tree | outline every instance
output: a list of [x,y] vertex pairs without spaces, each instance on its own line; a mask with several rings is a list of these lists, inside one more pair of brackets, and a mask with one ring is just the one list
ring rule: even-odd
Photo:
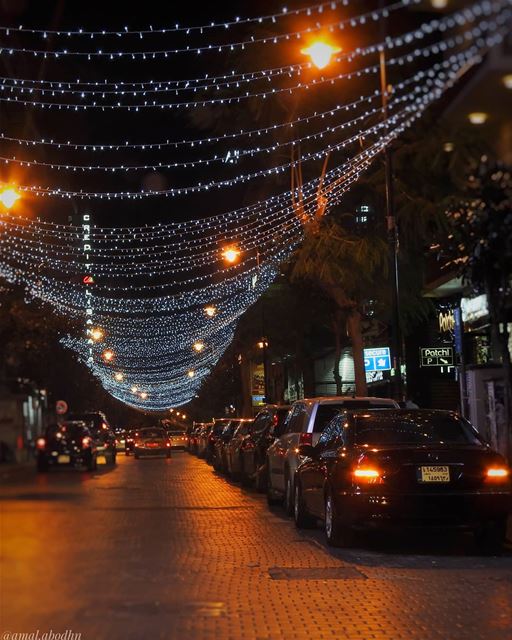
[[464,197],[456,200],[446,209],[446,219],[450,233],[445,237],[440,237],[440,245],[452,264],[477,293],[486,293],[488,301],[493,359],[503,365],[506,383],[506,400],[509,419],[512,415],[512,382],[507,311],[511,299],[512,257],[512,167],[498,163],[485,155],[468,177],[464,191]]

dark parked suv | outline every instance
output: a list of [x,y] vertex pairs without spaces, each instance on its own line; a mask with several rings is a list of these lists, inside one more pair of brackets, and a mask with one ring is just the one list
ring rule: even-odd
[[102,412],[86,412],[78,414],[69,414],[68,420],[73,421],[79,421],[84,422],[97,444],[97,455],[98,463],[107,463],[116,464],[116,438],[114,433],[110,426],[106,417]]
[[97,460],[97,452],[96,441],[89,430],[83,422],[68,421],[48,426],[41,437],[37,441],[37,472],[47,472],[51,467],[66,466],[76,467],[83,466],[92,471],[96,468]]

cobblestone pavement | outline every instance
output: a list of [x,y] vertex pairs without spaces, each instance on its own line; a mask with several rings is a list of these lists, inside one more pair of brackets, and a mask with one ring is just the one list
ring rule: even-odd
[[178,639],[274,640],[281,639],[445,639],[512,638],[512,557],[486,558],[471,555],[470,541],[449,537],[419,540],[407,535],[392,539],[372,538],[361,540],[358,548],[348,551],[327,549],[320,531],[299,532],[278,508],[269,512],[264,497],[221,479],[204,462],[178,452],[169,460],[137,460],[121,457],[119,467],[94,474],[59,470],[48,475],[16,477],[3,483],[1,512],[1,630],[13,633],[81,632],[81,640]]

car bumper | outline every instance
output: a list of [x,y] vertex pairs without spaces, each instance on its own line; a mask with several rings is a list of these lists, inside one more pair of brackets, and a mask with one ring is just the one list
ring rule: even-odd
[[170,448],[135,448],[134,453],[139,456],[160,456],[169,454],[171,450]]
[[512,501],[511,494],[507,492],[483,493],[474,493],[430,494],[369,495],[363,493],[338,495],[337,500],[338,513],[346,515],[346,520],[352,525],[367,528],[373,528],[397,525],[402,526],[421,527],[432,526],[472,528],[485,520],[504,518],[511,512]]

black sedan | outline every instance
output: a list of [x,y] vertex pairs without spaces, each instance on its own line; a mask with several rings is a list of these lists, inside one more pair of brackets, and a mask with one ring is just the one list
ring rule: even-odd
[[387,526],[452,527],[473,530],[478,548],[485,553],[499,552],[504,541],[507,517],[511,506],[510,471],[503,457],[489,447],[469,422],[452,412],[423,410],[375,410],[343,413],[333,419],[324,430],[316,446],[302,445],[299,452],[305,458],[298,467],[295,485],[294,508],[295,523],[300,527],[313,524],[317,518],[323,521],[328,542],[335,546],[350,546],[358,529]]
[[54,467],[77,467],[84,466],[89,470],[95,470],[97,465],[97,443],[90,431],[83,422],[69,421],[48,426],[41,437],[37,441],[37,472],[45,472]]
[[172,443],[165,430],[159,427],[139,429],[135,437],[134,448],[134,457],[137,459],[144,456],[153,456],[164,455],[169,459],[171,456],[171,449]]

